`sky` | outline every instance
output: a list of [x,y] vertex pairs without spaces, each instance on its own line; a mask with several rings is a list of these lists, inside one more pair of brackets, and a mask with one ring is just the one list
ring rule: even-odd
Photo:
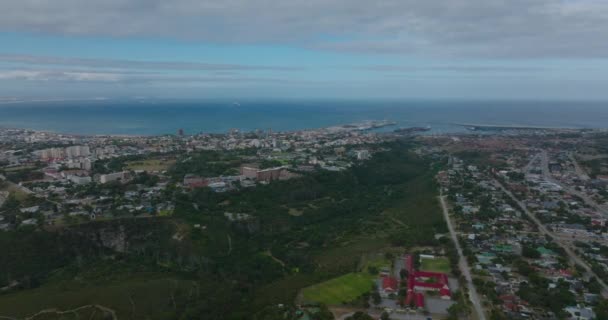
[[222,0],[1,0],[0,5],[0,103],[28,100],[118,98],[186,98],[190,99],[293,98],[395,99],[404,98],[441,99],[503,99],[608,100],[608,0]]

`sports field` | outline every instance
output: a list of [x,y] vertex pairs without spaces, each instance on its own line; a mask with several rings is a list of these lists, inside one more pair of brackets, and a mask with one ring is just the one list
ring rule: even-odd
[[352,301],[364,293],[371,290],[373,282],[373,276],[367,273],[350,273],[343,276],[326,281],[303,289],[303,297],[306,302],[316,302],[323,303],[327,305],[334,305]]
[[421,259],[421,264],[420,269],[423,271],[428,271],[445,273],[449,273],[450,271],[450,263],[448,258],[442,257],[435,257],[434,259],[426,258]]

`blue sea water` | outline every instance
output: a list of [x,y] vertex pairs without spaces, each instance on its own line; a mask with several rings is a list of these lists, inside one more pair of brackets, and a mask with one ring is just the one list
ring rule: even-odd
[[528,126],[582,128],[608,128],[608,103],[598,102],[504,101],[337,101],[255,101],[248,102],[171,101],[129,101],[107,100],[103,101],[83,101],[0,104],[0,128],[25,128],[75,134],[115,134],[138,135],[172,134],[181,128],[188,134],[203,132],[216,133],[226,132],[233,128],[247,131],[270,128],[274,131],[283,131],[316,128],[367,120],[389,120],[398,122],[397,127],[431,126],[434,132],[439,133],[464,131],[463,127],[455,124],[517,125]]

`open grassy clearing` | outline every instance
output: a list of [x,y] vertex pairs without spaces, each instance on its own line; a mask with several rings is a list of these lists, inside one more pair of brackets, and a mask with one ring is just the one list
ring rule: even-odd
[[288,213],[290,214],[288,215],[295,216],[301,216],[303,213],[303,211],[295,208],[289,208]]
[[0,181],[0,191],[7,191],[19,201],[21,201],[25,200],[28,196],[29,195],[18,186],[10,182],[4,181]]
[[1,170],[3,170],[6,172],[14,172],[24,170],[33,170],[38,168],[36,166],[28,165],[24,165],[22,166],[9,167],[5,167]]
[[135,171],[140,170],[151,172],[165,171],[173,165],[175,164],[176,160],[171,160],[149,159],[151,160],[136,161],[126,162],[126,169]]
[[361,260],[361,272],[369,272],[370,268],[374,268],[379,271],[384,268],[391,268],[391,261],[385,258],[384,254],[380,253],[375,253],[377,254],[364,255]]
[[421,261],[421,265],[420,269],[424,271],[438,272],[445,273],[449,273],[450,271],[450,262],[448,258],[442,257],[437,257],[433,259],[427,258],[423,258]]
[[343,276],[329,280],[313,286],[303,289],[302,293],[304,301],[318,302],[330,305],[335,305],[354,300],[371,289],[373,282],[373,276],[366,273],[350,273]]
[[328,248],[314,256],[314,260],[320,271],[338,275],[348,273],[356,270],[361,261],[361,257],[371,252],[375,252],[387,247],[388,243],[386,238],[374,238],[369,236],[361,239],[354,239],[347,243],[330,248]]

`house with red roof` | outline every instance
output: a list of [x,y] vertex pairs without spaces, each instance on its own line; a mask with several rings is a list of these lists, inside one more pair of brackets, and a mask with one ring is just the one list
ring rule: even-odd
[[[451,291],[449,287],[448,277],[445,273],[421,271],[414,271],[412,267],[412,272],[409,273],[407,282],[408,288],[406,297],[404,301],[404,306],[410,306],[413,302],[417,308],[424,308],[424,296],[423,291],[437,291],[442,299],[451,299]],[[408,266],[408,261],[406,256],[406,269]]]
[[423,294],[421,293],[417,293],[416,296],[416,307],[422,309],[420,308],[424,308],[425,304],[425,299]]
[[451,292],[449,288],[448,277],[445,273],[432,272],[420,271],[416,271],[410,275],[410,280],[408,281],[413,287],[413,289],[421,291],[428,291],[426,290],[438,291],[441,297],[445,299],[451,299]]
[[413,259],[412,255],[408,254],[406,254],[404,259],[405,261],[405,269],[407,270],[408,274],[414,272]]
[[386,297],[387,297],[391,294],[394,294],[398,292],[399,286],[398,280],[395,278],[390,276],[386,276],[382,278],[382,287],[381,296]]

